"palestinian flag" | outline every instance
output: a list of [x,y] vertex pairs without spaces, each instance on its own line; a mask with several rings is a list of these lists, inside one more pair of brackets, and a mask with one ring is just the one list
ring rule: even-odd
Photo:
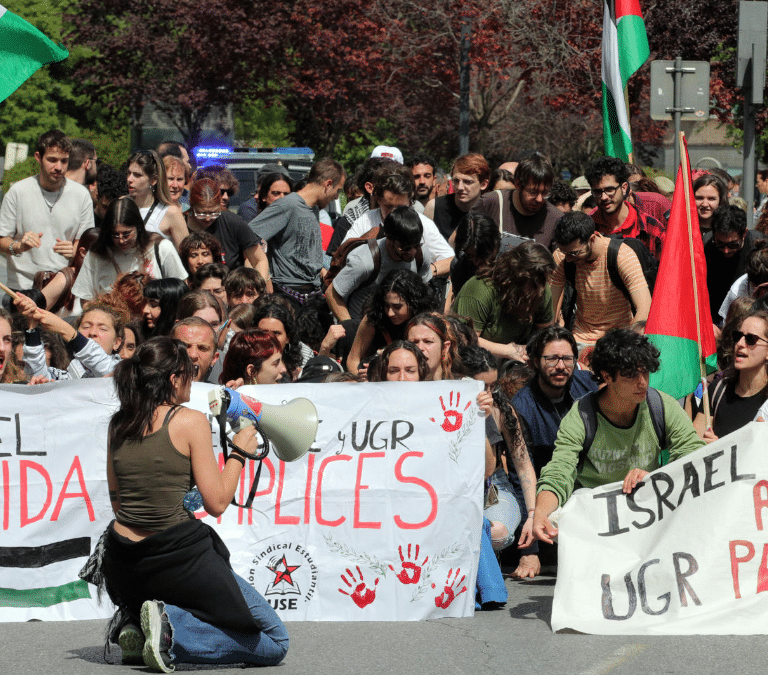
[[0,102],[7,98],[43,65],[64,60],[70,54],[64,47],[57,45],[31,24],[0,5],[0,64]]
[[644,63],[650,54],[645,28],[638,0],[604,0],[604,13],[602,55],[602,93],[605,154],[628,162],[632,147],[630,125],[625,93],[628,80]]
[[645,333],[661,353],[661,368],[650,376],[650,385],[676,398],[682,398],[695,390],[702,376],[700,359],[704,359],[707,374],[716,370],[716,345],[713,330],[706,279],[706,265],[693,191],[686,143],[682,151],[683,158],[677,177],[671,212]]

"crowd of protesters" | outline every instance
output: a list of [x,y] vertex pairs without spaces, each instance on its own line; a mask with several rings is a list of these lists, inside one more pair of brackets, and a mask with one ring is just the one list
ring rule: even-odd
[[[651,392],[647,379],[659,367],[660,353],[642,334],[654,294],[666,292],[654,282],[664,247],[673,184],[667,179],[650,180],[639,167],[608,157],[596,158],[572,184],[557,179],[549,158],[535,151],[492,170],[485,158],[474,152],[455,159],[446,182],[433,158],[380,146],[353,172],[332,159],[320,159],[297,185],[281,163],[262,167],[256,192],[234,212],[228,205],[240,186],[223,164],[197,168],[186,147],[172,142],[134,154],[122,169],[99,164],[93,146],[52,130],[41,137],[35,151],[41,173],[14,184],[0,206],[0,250],[8,259],[8,282],[19,298],[5,297],[0,316],[0,382],[15,383],[107,376],[151,339],[175,338],[190,359],[192,380],[231,386],[299,382],[432,381],[471,378],[485,382],[487,394],[478,400],[486,413],[486,512],[492,544],[519,578],[536,577],[552,559],[553,513],[578,486],[591,487],[620,479],[628,492],[665,457],[672,460],[768,414],[768,213],[768,172],[759,171],[757,227],[749,228],[736,180],[721,170],[696,175],[693,186],[720,368],[710,387],[713,423],[706,424],[701,391],[680,402]],[[597,422],[589,433],[578,408],[582,398]],[[346,206],[332,221],[328,212],[343,190]]]

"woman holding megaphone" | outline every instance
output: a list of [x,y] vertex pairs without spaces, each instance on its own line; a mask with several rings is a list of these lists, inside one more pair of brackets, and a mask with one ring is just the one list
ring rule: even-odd
[[255,454],[258,443],[252,425],[235,434],[233,447],[221,472],[213,452],[209,423],[202,413],[180,406],[189,400],[194,367],[181,342],[160,336],[142,344],[134,357],[121,362],[113,372],[120,408],[110,420],[107,466],[110,497],[116,517],[106,532],[102,567],[107,592],[120,611],[119,639],[124,661],[141,661],[159,672],[172,672],[178,663],[275,665],[283,659],[288,647],[288,633],[276,613],[251,585],[234,573],[229,563],[229,551],[214,530],[184,510],[183,498],[192,485],[197,485],[209,515],[220,516],[232,500],[248,453]]

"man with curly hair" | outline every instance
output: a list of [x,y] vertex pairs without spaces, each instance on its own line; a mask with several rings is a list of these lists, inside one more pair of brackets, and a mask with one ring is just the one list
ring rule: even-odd
[[[566,502],[576,487],[590,488],[623,480],[623,491],[630,494],[647,474],[660,466],[660,452],[667,450],[672,461],[700,448],[704,443],[696,434],[691,421],[673,397],[649,388],[649,374],[659,369],[659,351],[645,337],[626,329],[615,329],[597,341],[592,358],[593,377],[604,387],[575,404],[563,419],[558,432],[552,459],[543,469],[537,485],[537,496],[533,530],[537,539],[550,543],[557,532],[550,519],[551,513]],[[588,425],[593,423],[592,440],[588,439]],[[594,412],[589,423],[588,405]]]

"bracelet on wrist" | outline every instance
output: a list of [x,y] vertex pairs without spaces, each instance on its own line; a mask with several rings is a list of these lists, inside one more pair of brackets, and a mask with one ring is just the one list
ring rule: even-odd
[[234,459],[239,462],[243,468],[245,465],[245,458],[239,454],[237,454],[233,452],[231,452],[227,458],[227,460],[232,459]]

